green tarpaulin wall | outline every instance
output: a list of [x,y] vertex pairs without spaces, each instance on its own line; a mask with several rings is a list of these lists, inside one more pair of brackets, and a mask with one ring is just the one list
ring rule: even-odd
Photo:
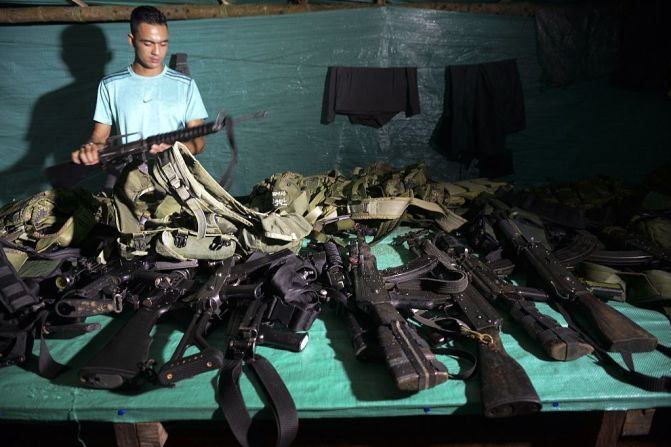
[[[573,179],[601,173],[637,180],[667,155],[671,133],[671,108],[667,98],[617,89],[606,79],[579,81],[566,88],[546,88],[540,81],[534,18],[493,16],[390,7],[280,16],[171,22],[171,53],[187,53],[190,70],[198,84],[211,118],[223,107],[234,117],[263,109],[269,113],[267,119],[237,126],[240,163],[232,193],[245,195],[255,183],[272,173],[287,170],[310,174],[337,168],[348,174],[353,167],[384,159],[398,167],[420,161],[428,162],[432,175],[446,179],[475,176],[432,149],[427,142],[442,112],[445,67],[452,64],[477,63],[516,57],[524,87],[528,128],[508,137],[507,144],[514,153],[516,174],[512,180],[524,184],[554,179]],[[98,79],[131,63],[133,52],[126,39],[127,23],[101,23],[0,26],[0,69],[3,74],[0,86],[0,164],[2,183],[0,199],[3,203],[48,188],[41,170],[64,159],[89,136]],[[411,65],[418,67],[421,114],[408,118],[402,113],[380,130],[351,124],[343,115],[327,126],[320,123],[325,75],[329,65],[386,67]],[[209,136],[207,152],[198,157],[216,178],[222,173],[229,158],[224,134]]]

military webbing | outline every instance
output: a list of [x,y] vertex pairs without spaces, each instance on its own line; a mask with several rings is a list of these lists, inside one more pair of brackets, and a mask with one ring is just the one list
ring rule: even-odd
[[294,172],[277,173],[255,186],[250,198],[250,203],[264,211],[272,209],[286,210],[302,214],[313,227],[312,237],[318,240],[326,240],[335,233],[351,228],[358,220],[376,229],[373,244],[386,236],[403,222],[419,219],[426,223],[432,222],[445,231],[454,231],[467,221],[458,214],[464,211],[456,208],[485,192],[492,193],[508,184],[484,179],[475,179],[453,182],[434,182],[427,177],[425,165],[419,164],[397,170],[382,161],[365,168],[354,168],[351,180],[336,171],[314,176],[304,177]]
[[53,190],[41,192],[21,201],[8,204],[0,210],[0,238],[15,242],[20,245],[33,248],[39,252],[45,251],[53,246],[66,247],[79,244],[85,240],[97,222],[107,223],[110,213],[109,201],[104,195],[96,196],[83,189],[69,189],[67,190]]
[[2,242],[0,244],[0,304],[2,304],[6,312],[14,314],[30,306],[36,305],[40,302],[36,295],[26,287],[25,283],[21,281],[16,271],[8,259],[4,251]]
[[620,271],[610,267],[588,262],[582,262],[579,267],[581,276],[589,281],[602,282],[619,286],[622,290],[623,299],[633,305],[658,308],[671,319],[671,273],[663,270],[648,270],[641,272]]

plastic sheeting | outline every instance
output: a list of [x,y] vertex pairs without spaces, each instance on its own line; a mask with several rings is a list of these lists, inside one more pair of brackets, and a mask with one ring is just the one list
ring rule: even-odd
[[[434,388],[416,393],[405,393],[396,389],[391,376],[383,364],[366,363],[356,360],[344,322],[337,317],[333,309],[326,307],[309,332],[310,340],[304,351],[295,354],[259,346],[258,353],[269,359],[284,380],[302,418],[353,417],[480,413],[480,394],[477,376],[468,381],[450,380]],[[96,317],[86,321],[100,321],[105,325],[100,332],[86,334],[70,340],[47,340],[50,351],[56,360],[68,363],[71,368],[51,383],[33,373],[35,366],[0,368],[0,418],[27,420],[97,420],[119,422],[186,420],[208,420],[216,418],[216,373],[208,373],[180,382],[173,388],[146,387],[133,391],[110,391],[80,388],[77,372],[120,328],[125,320],[123,315],[115,318]],[[591,355],[569,362],[548,361],[540,348],[513,323],[504,320],[501,340],[508,353],[520,363],[527,372],[542,401],[544,412],[568,411],[617,410],[671,406],[671,396],[667,393],[647,392],[624,383],[604,370]],[[612,306],[634,320],[657,337],[662,344],[671,345],[671,333],[668,320],[662,313],[633,307],[625,303],[611,302]],[[153,336],[150,354],[160,365],[168,360],[178,343],[181,333],[175,324],[160,322]],[[636,371],[657,376],[667,374],[671,367],[671,360],[659,352],[634,354]],[[380,268],[399,265],[408,254],[390,244],[394,236],[405,230],[400,229],[373,248]],[[247,376],[242,375],[241,389],[250,411],[255,414],[264,404]],[[439,356],[452,373],[469,366],[447,356]],[[208,339],[213,346],[225,346],[221,333],[214,332]],[[562,322],[562,317],[541,302],[539,309]],[[473,352],[474,345],[464,345]],[[33,353],[38,354],[38,342]]]
[[[377,8],[280,16],[171,22],[171,52],[187,53],[190,70],[198,84],[211,118],[223,107],[234,117],[265,109],[268,118],[236,126],[237,140],[241,153],[233,195],[247,194],[255,183],[275,172],[291,170],[308,175],[336,168],[349,174],[352,168],[383,159],[398,167],[424,160],[435,178],[454,179],[475,175],[431,148],[428,142],[442,112],[445,67],[452,64],[475,63],[516,58],[523,84],[528,128],[508,136],[507,143],[515,158],[515,181],[521,185],[547,180],[571,180],[601,173],[636,180],[668,156],[668,144],[671,139],[671,110],[666,99],[616,89],[603,79],[577,83],[564,89],[545,89],[541,85],[533,18],[492,16],[399,8]],[[41,170],[57,161],[62,161],[90,135],[96,87],[101,77],[130,63],[134,55],[126,40],[127,23],[0,26],[2,82],[0,86],[0,165],[1,203],[49,188]],[[402,113],[379,130],[353,125],[342,115],[329,125],[320,124],[325,75],[329,65],[354,66],[418,66],[421,114],[406,119]],[[229,158],[225,135],[209,135],[207,151],[198,157],[215,178],[219,177]]]

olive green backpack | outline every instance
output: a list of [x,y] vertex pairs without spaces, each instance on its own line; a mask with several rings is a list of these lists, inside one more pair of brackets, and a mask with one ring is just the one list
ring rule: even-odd
[[182,143],[176,143],[173,147],[157,155],[156,159],[151,168],[141,165],[134,169],[126,170],[115,187],[114,197],[117,227],[120,233],[119,245],[125,257],[144,255],[152,251],[161,255],[177,259],[226,259],[235,253],[246,254],[258,250],[270,253],[286,248],[296,251],[300,248],[303,238],[308,235],[312,227],[302,216],[285,210],[277,210],[270,212],[259,212],[247,207],[238,201],[214,180]]

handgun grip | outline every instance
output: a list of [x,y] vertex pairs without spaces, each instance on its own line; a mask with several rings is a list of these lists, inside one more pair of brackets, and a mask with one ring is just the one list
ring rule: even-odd
[[602,349],[611,352],[651,352],[657,347],[657,338],[626,316],[589,293],[584,293],[576,296],[574,300],[565,304],[571,316],[580,327],[584,331],[595,340]]
[[406,391],[418,391],[430,388],[445,382],[448,378],[448,369],[435,356],[428,345],[406,321],[392,321],[390,325],[382,325],[378,327],[378,337],[387,367],[394,377],[398,389]]
[[173,385],[178,381],[190,378],[201,373],[221,368],[224,360],[224,354],[219,350],[213,347],[209,347],[195,354],[181,358],[163,365],[158,374],[158,380],[161,385],[168,386]]
[[160,311],[155,309],[139,308],[114,337],[95,357],[88,365],[80,369],[79,373],[81,382],[89,387],[104,389],[114,389],[136,380],[139,376],[147,359],[150,344],[152,340],[150,333],[160,316]]
[[492,337],[492,343],[487,345],[478,343],[478,362],[480,371],[481,391],[481,398],[485,417],[493,418],[514,416],[535,413],[540,411],[542,405],[538,395],[526,372],[516,360],[509,356],[502,345],[497,328],[493,328],[481,331],[488,334]]

